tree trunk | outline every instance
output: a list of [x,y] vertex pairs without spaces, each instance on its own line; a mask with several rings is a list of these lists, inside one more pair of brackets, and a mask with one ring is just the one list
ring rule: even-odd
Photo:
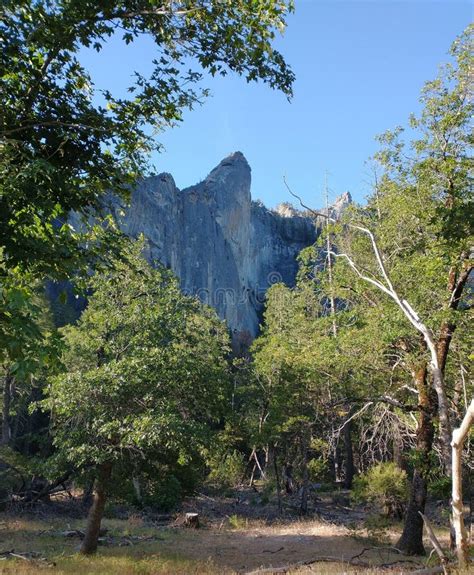
[[344,429],[344,445],[345,455],[344,462],[345,468],[344,487],[347,489],[351,489],[353,480],[355,473],[352,439],[352,419],[345,424]]
[[444,376],[442,370],[438,368],[432,368],[432,375],[433,387],[437,394],[438,400],[439,430],[439,435],[441,447],[442,457],[444,463],[446,476],[451,477],[451,456],[450,452],[451,434],[451,428],[449,412],[449,407],[444,384]]
[[144,503],[143,502],[143,499],[141,490],[141,486],[140,481],[138,476],[134,475],[133,477],[132,475],[132,483],[135,494],[136,501],[140,504]]
[[280,479],[277,460],[277,455],[276,450],[277,449],[273,448],[273,462],[275,477],[277,495],[278,507],[279,514],[281,515],[282,511],[281,492],[281,488]]
[[335,482],[337,483],[341,483],[342,481],[342,462],[343,464],[341,452],[339,445],[336,445],[335,449],[334,450],[334,474]]
[[404,525],[402,534],[397,544],[397,548],[401,550],[408,555],[424,555],[425,551],[423,543],[423,520],[418,512],[425,509],[427,490],[427,483],[421,472],[415,469],[412,481],[410,499],[405,515]]
[[111,476],[112,467],[112,463],[105,463],[99,466],[98,473],[95,483],[95,490],[93,502],[89,512],[85,536],[81,546],[80,552],[87,555],[95,553],[97,549],[101,523],[105,507],[107,486]]
[[[452,266],[449,272],[448,286],[448,290],[451,295],[449,306],[450,309],[457,310],[473,267],[469,264],[464,266],[459,274],[455,266]],[[439,367],[444,374],[450,346],[454,332],[457,326],[455,322],[451,321],[444,321],[440,328],[437,344],[437,349]],[[469,258],[469,253],[466,252],[460,255],[460,262]]]
[[403,455],[403,440],[400,434],[400,430],[397,422],[395,425],[393,441],[393,461],[401,470],[406,470],[406,463],[405,459]]
[[9,445],[11,436],[10,421],[10,410],[12,394],[13,377],[8,371],[4,377],[3,396],[2,419],[2,433],[0,443],[0,445],[4,446]]
[[199,514],[197,513],[186,513],[185,516],[184,526],[187,527],[196,529],[200,527]]
[[89,507],[91,506],[93,501],[94,485],[95,482],[92,480],[93,481],[88,481],[87,485],[84,488],[84,489],[81,500],[81,505],[85,508]]
[[308,459],[308,439],[306,435],[306,430],[304,430],[302,440],[302,487],[301,491],[300,514],[302,515],[306,515],[308,511],[308,486],[309,482]]
[[432,449],[434,434],[433,418],[435,410],[434,399],[431,391],[427,385],[427,369],[426,364],[418,369],[415,374],[415,381],[419,394],[419,422],[417,432],[417,445],[418,459],[413,477],[410,496],[405,516],[403,532],[396,546],[409,555],[421,555],[425,553],[423,542],[423,519],[419,512],[424,513],[427,494],[427,479],[430,469],[430,456]]
[[469,560],[468,538],[464,522],[463,513],[462,480],[462,453],[464,441],[474,421],[474,399],[471,403],[459,428],[453,431],[452,450],[452,523],[455,534],[456,549],[459,565],[461,569],[466,568]]
[[[451,441],[451,430],[449,414],[449,407],[446,400],[446,392],[440,393],[442,387],[444,391],[444,375],[452,338],[457,326],[455,322],[451,321],[444,321],[440,328],[438,340],[436,343],[437,365],[438,369],[433,369],[433,385],[438,395],[441,443],[443,455],[443,459],[447,462],[445,472],[449,478],[452,472],[451,465],[451,454],[449,448]],[[455,266],[449,270],[448,290],[451,295],[449,306],[450,310],[457,310],[472,270],[472,265],[465,262],[459,274]],[[460,262],[469,258],[469,252],[466,252],[460,255]]]
[[287,494],[291,494],[294,492],[293,473],[293,465],[290,463],[285,463],[284,470],[284,474],[285,490]]

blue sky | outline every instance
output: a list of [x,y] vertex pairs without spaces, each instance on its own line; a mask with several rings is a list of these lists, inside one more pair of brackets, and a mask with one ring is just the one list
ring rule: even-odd
[[[290,199],[282,180],[284,174],[293,188],[311,205],[322,206],[324,172],[328,171],[331,198],[347,190],[360,202],[369,191],[367,159],[377,150],[375,135],[395,126],[405,124],[410,113],[419,111],[418,96],[424,82],[436,76],[438,64],[447,60],[447,52],[452,41],[473,20],[472,4],[466,1],[447,0],[443,1],[413,0],[398,1],[380,0],[365,1],[355,0],[296,0],[296,13],[289,18],[287,32],[276,44],[296,73],[293,100],[289,103],[283,95],[262,84],[248,84],[240,77],[206,78],[205,85],[213,94],[202,106],[185,113],[183,124],[161,135],[166,151],[152,158],[156,171],[172,173],[180,189],[199,181],[225,156],[236,150],[243,151],[252,168],[252,196],[270,206]],[[153,45],[146,40],[138,42],[132,49],[114,40],[101,54],[84,50],[82,58],[97,86],[120,92],[124,90],[134,69],[146,72],[147,64],[153,56]]]

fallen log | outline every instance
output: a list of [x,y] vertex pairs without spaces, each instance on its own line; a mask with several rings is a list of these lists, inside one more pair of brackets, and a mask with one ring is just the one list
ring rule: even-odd
[[448,560],[434,532],[428,519],[423,513],[419,511],[420,516],[422,517],[423,521],[426,531],[434,550],[435,550],[441,562],[442,572],[446,575],[448,575]]
[[315,559],[303,561],[278,567],[273,567],[263,568],[247,572],[243,575],[251,575],[282,574],[287,573],[297,568],[305,566],[309,566],[319,562],[335,563],[339,563],[367,568],[374,567],[368,563],[359,561],[351,563],[351,560],[344,560],[340,558],[331,556],[321,556]]
[[438,566],[412,571],[411,570],[410,575],[434,575],[445,572],[444,571],[444,567],[440,565]]
[[12,550],[4,551],[0,552],[0,560],[15,559],[19,559],[33,563],[37,563],[45,564],[50,567],[56,566],[56,562],[50,561],[45,557],[41,556],[41,554],[37,552],[16,552],[13,548]]

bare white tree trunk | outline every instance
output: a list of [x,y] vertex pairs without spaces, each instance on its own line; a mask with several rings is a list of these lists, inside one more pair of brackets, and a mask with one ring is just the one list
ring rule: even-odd
[[[412,325],[423,337],[430,354],[430,369],[433,386],[437,395],[440,426],[440,437],[442,453],[446,474],[450,476],[451,470],[451,431],[448,402],[445,389],[443,372],[440,365],[435,341],[432,331],[421,319],[407,300],[403,299],[393,285],[385,266],[383,258],[374,235],[368,228],[352,223],[346,223],[347,227],[364,234],[369,238],[374,256],[382,279],[376,279],[363,273],[360,268],[348,253],[330,253],[336,258],[344,258],[359,278],[376,287],[391,298],[397,305]],[[322,217],[329,221],[336,222],[327,214],[316,212],[304,204],[301,200],[290,188],[285,179],[284,182],[290,194],[299,200],[301,205],[317,217]]]
[[336,310],[334,294],[333,282],[332,267],[332,261],[330,237],[329,228],[329,203],[327,179],[327,175],[326,174],[325,189],[326,211],[328,216],[326,220],[326,244],[328,271],[328,276],[330,288],[330,306],[332,322],[332,326],[333,336],[336,337],[337,335]]
[[463,511],[462,480],[462,455],[463,445],[470,428],[474,422],[474,398],[470,404],[462,421],[460,427],[454,430],[452,436],[452,524],[455,532],[456,548],[459,565],[462,569],[466,567],[469,560],[468,537],[464,522]]
[[138,476],[134,475],[132,477],[132,482],[133,488],[135,492],[135,496],[138,503],[142,503],[143,499],[141,490],[141,486],[140,481]]

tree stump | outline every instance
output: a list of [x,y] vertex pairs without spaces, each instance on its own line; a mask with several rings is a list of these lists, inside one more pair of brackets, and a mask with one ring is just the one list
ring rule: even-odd
[[187,527],[196,529],[200,527],[199,518],[199,514],[197,513],[186,513],[185,516],[184,526]]

